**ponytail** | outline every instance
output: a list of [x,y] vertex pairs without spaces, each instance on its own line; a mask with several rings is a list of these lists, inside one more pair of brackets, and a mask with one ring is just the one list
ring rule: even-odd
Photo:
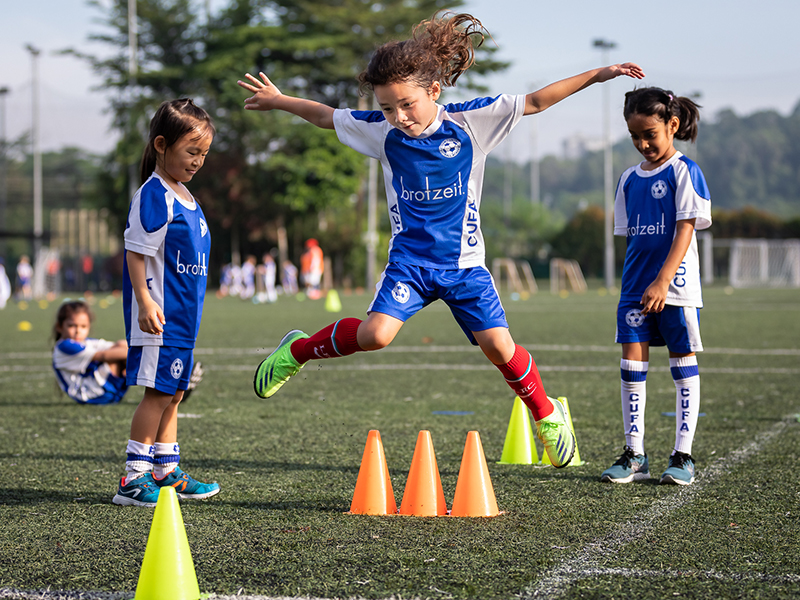
[[634,114],[640,114],[648,116],[655,116],[667,124],[673,116],[679,119],[679,127],[674,138],[685,141],[695,141],[698,132],[699,114],[699,105],[689,98],[675,96],[672,91],[654,87],[647,87],[633,90],[625,94],[625,100],[623,115],[626,121]]

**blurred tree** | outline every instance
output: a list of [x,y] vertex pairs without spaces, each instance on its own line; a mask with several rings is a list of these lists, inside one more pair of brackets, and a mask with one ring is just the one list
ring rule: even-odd
[[[359,98],[355,77],[364,67],[375,47],[389,39],[409,36],[411,26],[441,10],[459,7],[461,0],[330,0],[233,0],[215,15],[204,14],[198,3],[187,0],[138,0],[138,70],[134,77],[128,71],[127,0],[113,0],[109,3],[92,2],[102,13],[106,32],[91,37],[118,50],[109,58],[82,55],[104,79],[103,89],[109,93],[114,127],[123,134],[115,150],[106,157],[103,173],[104,204],[114,209],[122,224],[129,200],[131,166],[138,162],[146,135],[149,117],[163,100],[191,96],[213,116],[217,129],[210,159],[192,183],[191,190],[203,204],[216,243],[214,261],[228,260],[226,248],[241,235],[247,252],[259,252],[275,242],[279,227],[298,225],[306,230],[288,235],[296,240],[319,233],[309,217],[331,209],[335,219],[326,219],[329,235],[334,235],[342,219],[343,233],[351,230],[355,210],[357,223],[362,204],[360,190],[366,170],[366,159],[340,144],[333,131],[321,131],[287,114],[259,114],[241,109],[247,93],[235,83],[247,73],[265,72],[285,93],[311,98],[335,107],[358,106]],[[495,49],[487,45],[473,71],[463,78],[462,87],[476,86],[477,76],[507,66],[490,58]],[[360,232],[346,236],[350,249],[360,244]]]

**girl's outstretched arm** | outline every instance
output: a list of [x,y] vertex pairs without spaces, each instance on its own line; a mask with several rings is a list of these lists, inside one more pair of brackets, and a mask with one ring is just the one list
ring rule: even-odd
[[591,70],[581,74],[555,82],[537,91],[527,94],[524,115],[539,113],[569,96],[595,83],[600,83],[624,75],[637,79],[642,79],[645,75],[641,67],[634,63],[624,63]]
[[318,102],[311,100],[283,95],[262,71],[259,75],[260,80],[248,73],[244,76],[251,82],[237,81],[240,86],[254,94],[253,96],[245,100],[245,109],[266,111],[273,110],[282,110],[300,117],[312,124],[324,129],[334,129],[333,118],[334,109]]

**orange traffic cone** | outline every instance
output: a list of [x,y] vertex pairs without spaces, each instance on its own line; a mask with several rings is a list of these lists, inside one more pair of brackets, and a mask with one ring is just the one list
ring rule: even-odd
[[381,515],[396,514],[397,508],[384,451],[379,431],[370,429],[365,447],[350,510],[351,514]]
[[477,431],[469,431],[462,459],[450,516],[457,517],[492,517],[500,514],[498,508],[482,446],[479,435]]
[[399,513],[403,515],[424,516],[436,516],[448,514],[431,437],[430,431],[424,430],[419,432],[417,441]]

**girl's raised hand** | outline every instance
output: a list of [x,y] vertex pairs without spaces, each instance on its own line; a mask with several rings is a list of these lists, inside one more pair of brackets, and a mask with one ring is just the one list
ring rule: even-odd
[[237,82],[240,86],[254,94],[252,97],[246,99],[244,108],[250,110],[255,110],[268,111],[274,108],[274,100],[282,95],[280,91],[267,77],[263,72],[259,72],[260,80],[248,73],[244,76],[252,83],[248,83],[240,80]]
[[598,76],[598,82],[604,82],[620,76],[628,76],[635,79],[642,79],[646,76],[643,70],[639,65],[629,62],[627,63],[612,65],[602,69]]

